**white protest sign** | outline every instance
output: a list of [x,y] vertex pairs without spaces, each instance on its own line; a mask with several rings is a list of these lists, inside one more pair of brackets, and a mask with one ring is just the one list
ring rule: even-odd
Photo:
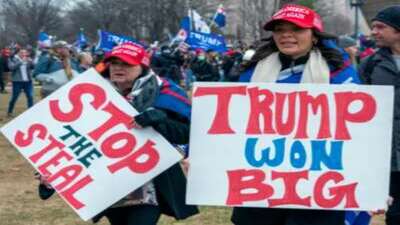
[[37,170],[43,175],[49,175],[49,181],[59,194],[73,209],[82,219],[87,220],[93,217],[179,161],[183,157],[165,139],[151,128],[141,129],[132,129],[132,117],[138,113],[112,86],[95,71],[91,69],[76,78],[1,128],[1,131],[6,137],[31,164]]
[[256,207],[355,210],[373,210],[386,208],[389,186],[393,108],[393,87],[385,86],[288,84],[256,83],[195,83],[192,100],[192,113],[187,200],[187,204]]

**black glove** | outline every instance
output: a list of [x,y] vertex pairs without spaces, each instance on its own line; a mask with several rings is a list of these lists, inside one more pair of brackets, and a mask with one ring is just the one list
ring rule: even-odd
[[55,192],[55,190],[51,188],[49,188],[42,184],[40,184],[38,188],[39,197],[43,200],[45,200],[51,197]]
[[138,115],[134,117],[135,122],[142,127],[152,126],[157,124],[167,119],[167,115],[164,111],[157,109],[153,108],[149,108]]

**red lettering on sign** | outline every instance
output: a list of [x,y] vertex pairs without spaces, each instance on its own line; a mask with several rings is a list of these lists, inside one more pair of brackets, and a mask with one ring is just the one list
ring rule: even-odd
[[[241,205],[247,201],[255,201],[259,200],[266,199],[273,195],[274,191],[272,187],[268,185],[263,183],[266,177],[265,173],[260,170],[252,169],[254,170],[236,170],[227,172],[229,182],[228,184],[229,190],[227,199],[226,204],[229,205]],[[246,190],[252,190],[252,193],[242,193]]]
[[[158,151],[154,148],[155,143],[151,141],[147,141],[143,146],[133,153],[120,161],[112,165],[108,166],[109,172],[114,173],[124,168],[128,168],[131,171],[135,173],[145,173],[149,171],[155,167],[158,163],[160,158]],[[147,156],[147,159],[142,162],[138,160],[143,157],[144,157]]]
[[71,204],[71,206],[77,210],[78,210],[85,206],[84,204],[75,198],[74,194],[86,186],[94,180],[88,175],[78,181],[66,190],[60,193],[60,194],[65,200]]
[[83,110],[83,104],[81,99],[83,95],[90,94],[93,98],[91,104],[93,108],[98,109],[106,100],[106,93],[101,87],[94,84],[88,83],[82,83],[78,84],[70,89],[68,97],[72,106],[72,110],[68,112],[64,113],[61,106],[60,108],[60,104],[59,100],[50,100],[49,103],[50,111],[53,117],[57,120],[61,122],[71,122],[76,120],[80,117]]
[[[260,88],[256,87],[254,88],[248,88],[249,95],[250,99],[250,111],[246,134],[260,134],[262,133],[271,134],[276,132],[272,125],[273,112],[271,107],[274,101],[274,97],[272,92],[267,89],[258,90]],[[260,125],[260,121],[261,121],[260,117],[262,117],[264,122],[263,125],[263,132],[261,132]],[[260,96],[262,98],[260,101]]]
[[61,142],[60,142],[51,135],[50,135],[48,139],[49,141],[50,139],[50,143],[42,149],[29,157],[29,158],[33,163],[37,163],[41,158],[49,152],[55,149],[60,151],[66,146]]
[[284,186],[285,187],[284,191],[284,195],[282,198],[274,199],[270,199],[268,200],[269,204],[270,207],[285,205],[292,205],[311,206],[311,198],[310,196],[303,198],[300,197],[297,192],[297,184],[301,179],[308,180],[308,171],[292,172],[280,172],[272,171],[272,174],[271,179],[274,180],[280,178],[283,180]]
[[[287,135],[291,133],[294,128],[295,124],[296,114],[296,103],[297,93],[291,93],[287,94],[281,93],[276,93],[276,97],[275,112],[277,114],[275,124],[277,132],[282,135]],[[288,110],[287,109],[288,113],[287,118],[285,123],[283,117],[285,109],[284,105],[286,103]],[[286,99],[288,99],[287,104]]]
[[63,181],[54,187],[57,190],[61,190],[63,189],[71,183],[79,176],[83,169],[83,167],[79,165],[70,165],[68,166],[67,166],[58,171],[48,178],[48,182],[52,183],[54,181],[58,179],[63,179]]
[[197,97],[201,96],[216,95],[217,97],[217,107],[215,116],[210,129],[208,130],[208,134],[233,134],[235,133],[230,126],[229,121],[229,107],[230,101],[233,95],[246,95],[246,86],[236,86],[234,87],[201,87],[197,88],[193,95],[193,96]]
[[103,111],[108,112],[111,116],[106,122],[96,129],[92,131],[88,134],[92,139],[97,141],[100,137],[110,129],[120,124],[124,125],[127,129],[132,129],[134,126],[132,122],[132,116],[129,115],[119,109],[111,102],[109,102],[106,107],[104,107]]
[[67,161],[69,161],[73,159],[73,158],[70,154],[66,152],[61,150],[54,156],[47,161],[42,164],[38,166],[38,171],[39,169],[40,173],[44,175],[48,175],[52,176],[53,174],[50,172],[49,167],[54,166],[54,167],[58,166],[61,162],[59,162],[63,159]]
[[[129,154],[135,147],[136,143],[136,139],[131,133],[125,132],[119,132],[112,135],[111,135],[104,140],[101,146],[102,152],[107,156],[111,158],[120,158],[125,156]],[[124,142],[124,144],[123,145],[119,147],[115,147],[115,144],[120,142]]]
[[315,201],[320,207],[327,208],[332,208],[338,206],[345,198],[345,208],[358,208],[359,206],[356,200],[355,193],[358,183],[354,183],[346,185],[336,186],[329,188],[329,192],[330,198],[326,198],[324,195],[324,189],[329,182],[332,181],[336,184],[344,180],[343,175],[337,172],[327,172],[320,176],[315,185],[314,194]]
[[330,116],[328,100],[328,96],[325,94],[321,94],[316,97],[310,95],[305,91],[303,92],[299,92],[300,102],[299,107],[300,105],[300,112],[297,131],[295,137],[295,138],[300,139],[304,139],[309,138],[307,131],[308,126],[309,108],[311,106],[312,113],[317,114],[320,110],[320,124],[319,131],[317,137],[318,139],[331,138],[330,125]]
[[19,130],[16,133],[14,140],[15,144],[20,147],[25,147],[29,145],[33,142],[35,135],[39,138],[43,140],[46,138],[47,133],[47,129],[44,125],[40,124],[32,124],[28,129],[28,133],[26,134]]
[[[351,122],[360,123],[366,122],[370,120],[375,116],[376,112],[376,103],[373,97],[367,93],[357,92],[356,93],[352,92],[344,92],[340,93],[335,93],[336,107],[337,112],[336,113],[336,128],[335,139],[340,140],[347,140],[351,139],[347,126],[347,122]],[[349,106],[356,101],[361,101],[362,107],[358,112],[354,113],[349,112]]]

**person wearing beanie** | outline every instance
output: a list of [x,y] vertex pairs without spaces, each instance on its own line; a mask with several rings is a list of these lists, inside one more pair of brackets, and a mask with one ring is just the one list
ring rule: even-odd
[[378,14],[371,20],[374,21],[379,21],[399,31],[400,29],[400,5],[395,5],[397,6],[392,6],[384,9],[378,12]]
[[353,64],[356,65],[358,64],[357,60],[358,54],[358,49],[356,40],[348,36],[342,35],[344,36],[339,36],[338,41],[338,46],[342,48],[348,53]]
[[390,194],[394,200],[387,210],[385,219],[387,225],[400,225],[400,87],[400,60],[400,5],[396,5],[384,9],[378,12],[376,16],[372,20],[372,35],[375,40],[376,45],[379,49],[373,54],[362,61],[359,67],[359,71],[361,78],[365,84],[378,85],[390,85],[395,87],[394,111],[392,143],[392,152],[390,182]]

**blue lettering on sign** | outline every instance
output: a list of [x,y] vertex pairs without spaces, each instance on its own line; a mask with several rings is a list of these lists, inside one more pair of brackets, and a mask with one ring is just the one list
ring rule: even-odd
[[259,138],[248,138],[246,144],[245,151],[245,155],[247,160],[249,164],[255,167],[259,167],[263,166],[264,163],[268,165],[269,166],[274,167],[278,166],[283,162],[284,156],[284,150],[285,138],[277,139],[273,141],[273,142],[275,149],[275,157],[272,159],[270,158],[271,152],[270,146],[266,148],[261,151],[261,159],[257,160],[255,157],[256,146],[258,139]]
[[318,171],[322,171],[322,165],[331,170],[343,170],[342,157],[343,141],[330,141],[330,150],[328,154],[326,140],[310,140],[309,146],[312,148],[307,152],[304,143],[298,140],[294,141],[289,149],[289,152],[286,152],[286,138],[279,138],[272,141],[273,145],[273,151],[270,146],[260,150],[257,147],[258,138],[248,138],[245,147],[245,157],[247,162],[254,167],[260,167],[264,166],[271,167],[276,167],[281,165],[284,161],[286,155],[292,167],[297,169],[301,169],[305,167],[307,160],[311,161],[310,170]]

